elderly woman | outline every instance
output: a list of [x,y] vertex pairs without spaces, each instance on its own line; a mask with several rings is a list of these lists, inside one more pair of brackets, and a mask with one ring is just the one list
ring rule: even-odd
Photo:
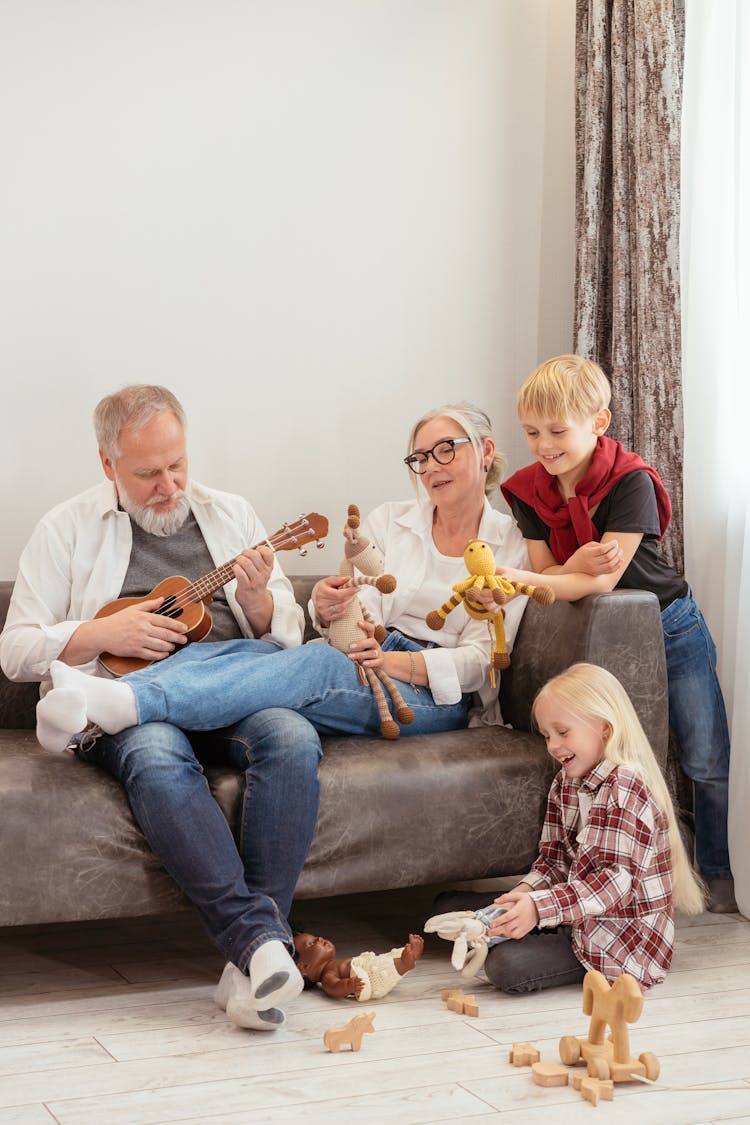
[[[511,518],[493,509],[487,499],[498,487],[504,461],[495,446],[488,417],[469,403],[433,409],[413,426],[405,460],[418,487],[416,500],[386,503],[372,512],[362,529],[384,557],[386,570],[398,577],[396,592],[382,595],[370,587],[353,591],[342,576],[327,577],[315,585],[311,599],[313,622],[322,635],[358,594],[389,631],[380,645],[369,627],[346,654],[319,642],[285,650],[262,639],[188,645],[167,659],[115,681],[92,677],[57,661],[51,667],[54,689],[39,703],[37,732],[42,746],[59,751],[90,722],[110,735],[137,724],[164,721],[192,731],[219,729],[250,713],[274,706],[297,710],[322,733],[379,734],[381,720],[370,686],[361,682],[356,665],[381,669],[401,684],[402,696],[415,715],[404,735],[464,728],[471,721],[501,722],[496,693],[487,684],[491,640],[485,623],[462,613],[452,614],[438,635],[428,628],[424,617],[443,602],[452,585],[466,576],[463,552],[469,540],[479,538],[491,545],[498,567],[528,567],[524,539]],[[526,599],[509,602],[505,624],[507,644],[511,646]]]

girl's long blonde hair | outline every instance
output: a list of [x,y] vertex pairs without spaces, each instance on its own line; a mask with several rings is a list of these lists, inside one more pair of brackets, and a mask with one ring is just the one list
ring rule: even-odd
[[675,907],[688,914],[700,914],[704,908],[704,888],[689,862],[678,827],[673,805],[663,776],[648,740],[626,691],[616,677],[603,668],[588,663],[579,663],[571,666],[542,687],[535,698],[532,710],[534,718],[539,700],[552,698],[584,721],[606,724],[611,731],[604,745],[604,757],[613,764],[627,766],[641,777],[655,801],[667,817],[671,859],[673,902]]

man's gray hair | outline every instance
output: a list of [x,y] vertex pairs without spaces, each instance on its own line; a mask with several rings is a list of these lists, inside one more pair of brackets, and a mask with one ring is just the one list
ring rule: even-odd
[[183,428],[187,426],[185,412],[179,401],[167,388],[158,385],[132,384],[100,400],[94,412],[94,426],[98,444],[108,458],[115,460],[120,456],[119,437],[124,428],[140,430],[162,412],[173,412]]

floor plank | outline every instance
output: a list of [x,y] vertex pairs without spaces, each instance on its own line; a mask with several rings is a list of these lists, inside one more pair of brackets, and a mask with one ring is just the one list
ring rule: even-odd
[[[190,912],[156,918],[0,930],[0,1125],[167,1125],[238,1125],[249,1120],[319,1122],[396,1120],[400,1122],[577,1122],[588,1109],[574,1090],[535,1087],[528,1069],[509,1066],[508,1049],[513,1040],[533,1040],[547,1061],[556,1061],[559,1036],[587,1034],[579,987],[509,998],[482,981],[471,984],[481,1008],[478,1020],[450,1013],[440,1000],[440,988],[466,985],[449,965],[450,945],[428,936],[424,958],[387,998],[366,1007],[376,1012],[375,1030],[358,1051],[331,1055],[322,1044],[324,1030],[344,1024],[359,1009],[355,1001],[333,1001],[318,990],[307,991],[288,1007],[288,1026],[278,1033],[248,1032],[233,1027],[211,999],[222,962]],[[662,1062],[658,1086],[619,1085],[613,1102],[599,1107],[609,1121],[643,1125],[704,1125],[716,1121],[750,1122],[750,923],[739,916],[679,918],[673,971],[647,995],[642,1017],[631,1030],[631,1052],[654,1051]],[[299,903],[297,923],[334,940],[340,956],[398,945],[429,916],[434,887],[411,891]]]

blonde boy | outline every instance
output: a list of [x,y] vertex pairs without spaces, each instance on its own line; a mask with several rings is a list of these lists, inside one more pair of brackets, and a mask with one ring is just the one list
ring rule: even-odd
[[552,586],[558,599],[569,600],[615,588],[651,590],[659,599],[665,638],[669,695],[669,721],[679,740],[682,768],[695,785],[696,862],[709,887],[709,909],[722,913],[736,910],[727,841],[729,739],[725,709],[717,674],[714,642],[684,578],[667,563],[657,548],[671,517],[670,499],[657,472],[605,434],[611,420],[609,383],[598,364],[571,354],[546,361],[522,384],[516,405],[534,463],[514,474],[501,487],[527,543],[533,572],[504,571],[511,578],[528,582],[543,581]]

